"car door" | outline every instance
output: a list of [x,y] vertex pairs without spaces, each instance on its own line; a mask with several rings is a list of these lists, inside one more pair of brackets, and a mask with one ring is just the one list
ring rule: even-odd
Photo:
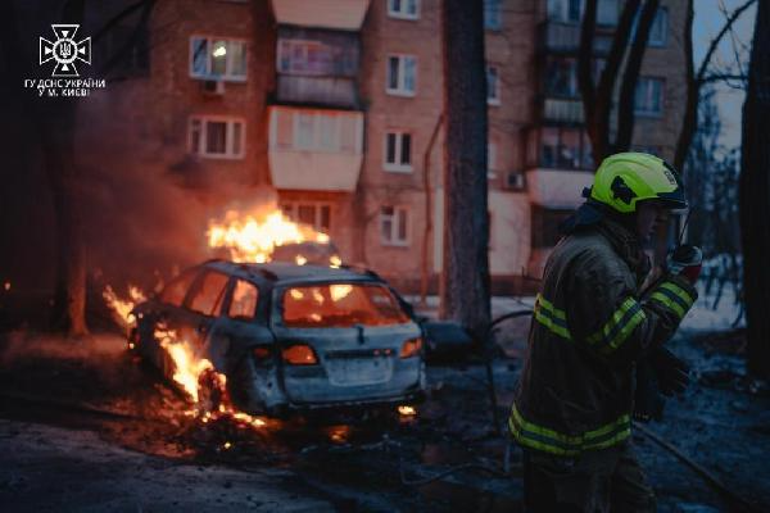
[[169,376],[169,364],[167,355],[161,344],[163,339],[176,333],[179,329],[184,316],[184,302],[192,285],[199,276],[201,269],[197,267],[185,271],[180,275],[170,281],[157,297],[153,301],[151,306],[142,313],[139,323],[140,353],[167,376]]
[[205,348],[212,327],[216,322],[220,313],[226,289],[229,279],[228,275],[214,269],[206,269],[198,278],[191,287],[190,293],[186,297],[183,310],[179,315],[179,342],[187,344],[197,358],[206,357]]
[[221,314],[213,324],[206,342],[204,351],[217,370],[226,374],[232,398],[248,411],[256,411],[262,408],[271,406],[282,400],[276,377],[277,368],[274,338],[266,323],[267,298],[256,283],[242,278],[234,278],[228,289]]

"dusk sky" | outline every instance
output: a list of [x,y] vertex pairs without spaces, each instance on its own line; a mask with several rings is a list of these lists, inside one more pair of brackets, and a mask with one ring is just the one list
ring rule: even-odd
[[[711,41],[725,23],[725,15],[720,11],[720,6],[724,6],[729,13],[744,4],[746,0],[695,0],[695,21],[693,31],[693,35],[695,54],[695,66],[697,70]],[[720,115],[723,125],[723,141],[726,146],[731,147],[740,145],[740,132],[741,114],[744,98],[744,93],[725,86],[719,86],[719,107]],[[737,46],[747,45],[750,49],[756,8],[753,6],[744,13],[734,25],[734,30]],[[722,70],[728,69],[727,66],[733,66],[732,70],[737,71],[734,66],[735,60],[732,43],[730,37],[725,37],[712,63]],[[748,66],[748,52],[745,47],[742,52],[743,67]]]

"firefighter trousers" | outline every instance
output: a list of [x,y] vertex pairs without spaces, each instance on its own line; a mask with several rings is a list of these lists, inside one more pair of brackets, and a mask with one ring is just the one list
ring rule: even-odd
[[532,513],[570,512],[593,513],[616,513],[655,512],[656,508],[655,495],[637,461],[629,442],[606,449],[586,452],[574,458],[559,457],[536,451],[525,449],[523,462],[525,511]]

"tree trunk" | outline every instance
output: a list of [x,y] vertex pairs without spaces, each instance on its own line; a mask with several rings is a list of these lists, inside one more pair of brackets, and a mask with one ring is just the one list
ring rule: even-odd
[[424,307],[427,306],[427,297],[429,285],[430,274],[429,255],[429,245],[433,236],[433,210],[431,176],[431,154],[435,145],[444,117],[442,112],[437,120],[423,158],[423,185],[425,196],[425,226],[421,248],[421,271],[420,294],[420,305]]
[[446,131],[444,189],[445,193],[444,212],[445,226],[443,247],[444,251],[441,294],[441,317],[458,320],[478,338],[484,333],[490,320],[490,286],[488,252],[489,226],[487,199],[487,110],[486,71],[484,47],[483,4],[482,0],[443,0],[443,46]]
[[646,50],[649,37],[649,33],[659,7],[659,0],[647,0],[640,13],[635,36],[623,74],[618,104],[618,133],[613,148],[613,153],[627,151],[631,148],[635,117],[634,108],[636,88],[644,55]]
[[748,90],[743,110],[742,161],[740,183],[740,217],[744,264],[744,296],[746,308],[748,347],[748,366],[751,371],[762,377],[770,377],[770,317],[767,312],[770,301],[770,73],[770,3],[762,1],[757,3],[757,10],[749,70]]
[[[77,193],[76,165],[74,155],[74,137],[77,102],[76,98],[40,98],[32,91],[19,89],[19,101],[23,103],[31,118],[40,142],[42,160],[52,193],[57,257],[53,308],[51,318],[51,327],[76,336],[88,334],[85,316],[86,286],[86,268],[85,251],[79,209],[80,202]],[[25,77],[35,76],[36,72],[29,66],[36,61],[28,55],[20,36],[24,32],[13,1],[0,2],[0,13],[7,24],[0,35],[0,42],[7,68],[12,71],[10,78],[19,82]],[[81,23],[83,18],[84,0],[68,0],[63,6],[62,23]]]

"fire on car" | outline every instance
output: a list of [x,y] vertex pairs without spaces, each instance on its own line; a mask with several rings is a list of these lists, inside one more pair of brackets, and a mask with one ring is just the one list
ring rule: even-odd
[[345,406],[405,405],[419,401],[425,389],[422,329],[413,317],[410,308],[386,282],[370,271],[323,266],[282,263],[251,264],[214,260],[187,270],[172,281],[158,294],[133,309],[137,324],[132,340],[139,354],[184,388],[194,400],[198,401],[197,378],[205,371],[211,370],[224,377],[227,393],[236,407],[245,414],[279,416],[288,412]]

